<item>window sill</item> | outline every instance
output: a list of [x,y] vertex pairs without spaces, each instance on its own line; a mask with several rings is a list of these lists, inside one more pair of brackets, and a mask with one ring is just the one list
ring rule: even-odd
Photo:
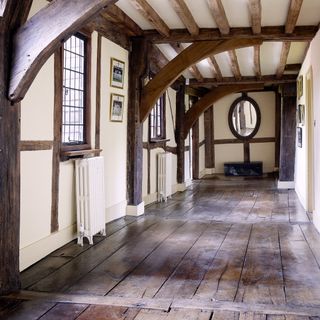
[[61,151],[60,156],[61,154],[61,159],[62,161],[66,161],[70,159],[83,158],[90,157],[88,156],[95,155],[100,155],[102,149],[83,149],[85,150],[67,151]]
[[168,142],[171,140],[169,139],[153,139],[148,141],[151,143],[157,143]]

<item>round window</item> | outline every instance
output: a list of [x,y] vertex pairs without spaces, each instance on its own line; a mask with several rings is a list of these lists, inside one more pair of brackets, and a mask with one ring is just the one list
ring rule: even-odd
[[260,110],[257,103],[251,98],[247,96],[243,95],[243,96],[235,100],[231,106],[229,112],[228,120],[230,129],[235,136],[236,137],[243,140],[252,138],[258,131],[260,126],[261,118]]

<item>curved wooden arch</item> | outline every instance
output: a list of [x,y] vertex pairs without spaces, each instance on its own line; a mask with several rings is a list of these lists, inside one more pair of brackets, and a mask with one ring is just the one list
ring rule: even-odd
[[10,78],[9,99],[14,102],[21,101],[42,66],[59,46],[61,42],[78,30],[92,17],[105,7],[118,1],[116,0],[77,0],[71,1],[57,0],[52,2],[37,13],[20,28],[18,30],[14,38],[14,54]]
[[146,119],[157,100],[165,91],[182,73],[186,69],[192,65],[204,59],[210,55],[219,53],[230,50],[244,47],[257,45],[262,43],[262,39],[231,39],[227,40],[205,41],[196,42],[194,43],[184,50],[172,60],[143,88],[140,109],[140,121],[142,122]]
[[211,107],[213,103],[230,94],[241,91],[259,90],[264,88],[264,84],[237,84],[235,85],[221,86],[213,89],[194,104],[187,112],[184,117],[184,127],[183,136],[185,140],[192,126],[204,111]]

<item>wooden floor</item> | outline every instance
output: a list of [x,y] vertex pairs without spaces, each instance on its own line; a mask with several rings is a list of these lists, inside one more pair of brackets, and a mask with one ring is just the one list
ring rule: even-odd
[[73,242],[54,252],[41,261],[22,273],[22,292],[0,299],[0,319],[119,319],[138,320],[173,319],[177,320],[246,319],[291,319],[320,319],[320,237],[301,206],[294,191],[277,191],[273,179],[256,180],[212,178],[195,183],[187,192],[177,194],[167,202],[150,206],[145,215],[139,218],[123,218],[107,225],[108,237],[95,237],[95,245],[80,247]]

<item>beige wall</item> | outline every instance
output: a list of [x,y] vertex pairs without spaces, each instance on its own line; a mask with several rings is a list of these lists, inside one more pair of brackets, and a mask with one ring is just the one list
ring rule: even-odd
[[[275,94],[272,92],[253,92],[247,94],[256,101],[259,106],[261,114],[261,123],[260,128],[255,137],[256,138],[275,138]],[[228,121],[228,114],[230,107],[234,100],[241,96],[240,94],[233,94],[225,97],[218,101],[214,106],[214,138],[217,139],[236,139],[235,138],[229,128]],[[243,144],[224,144],[222,145],[215,145],[215,169],[216,173],[224,173],[224,162],[244,161]],[[250,156],[251,161],[263,161],[263,172],[273,172],[275,165],[275,143],[271,142],[272,143],[260,143],[250,144]]]

